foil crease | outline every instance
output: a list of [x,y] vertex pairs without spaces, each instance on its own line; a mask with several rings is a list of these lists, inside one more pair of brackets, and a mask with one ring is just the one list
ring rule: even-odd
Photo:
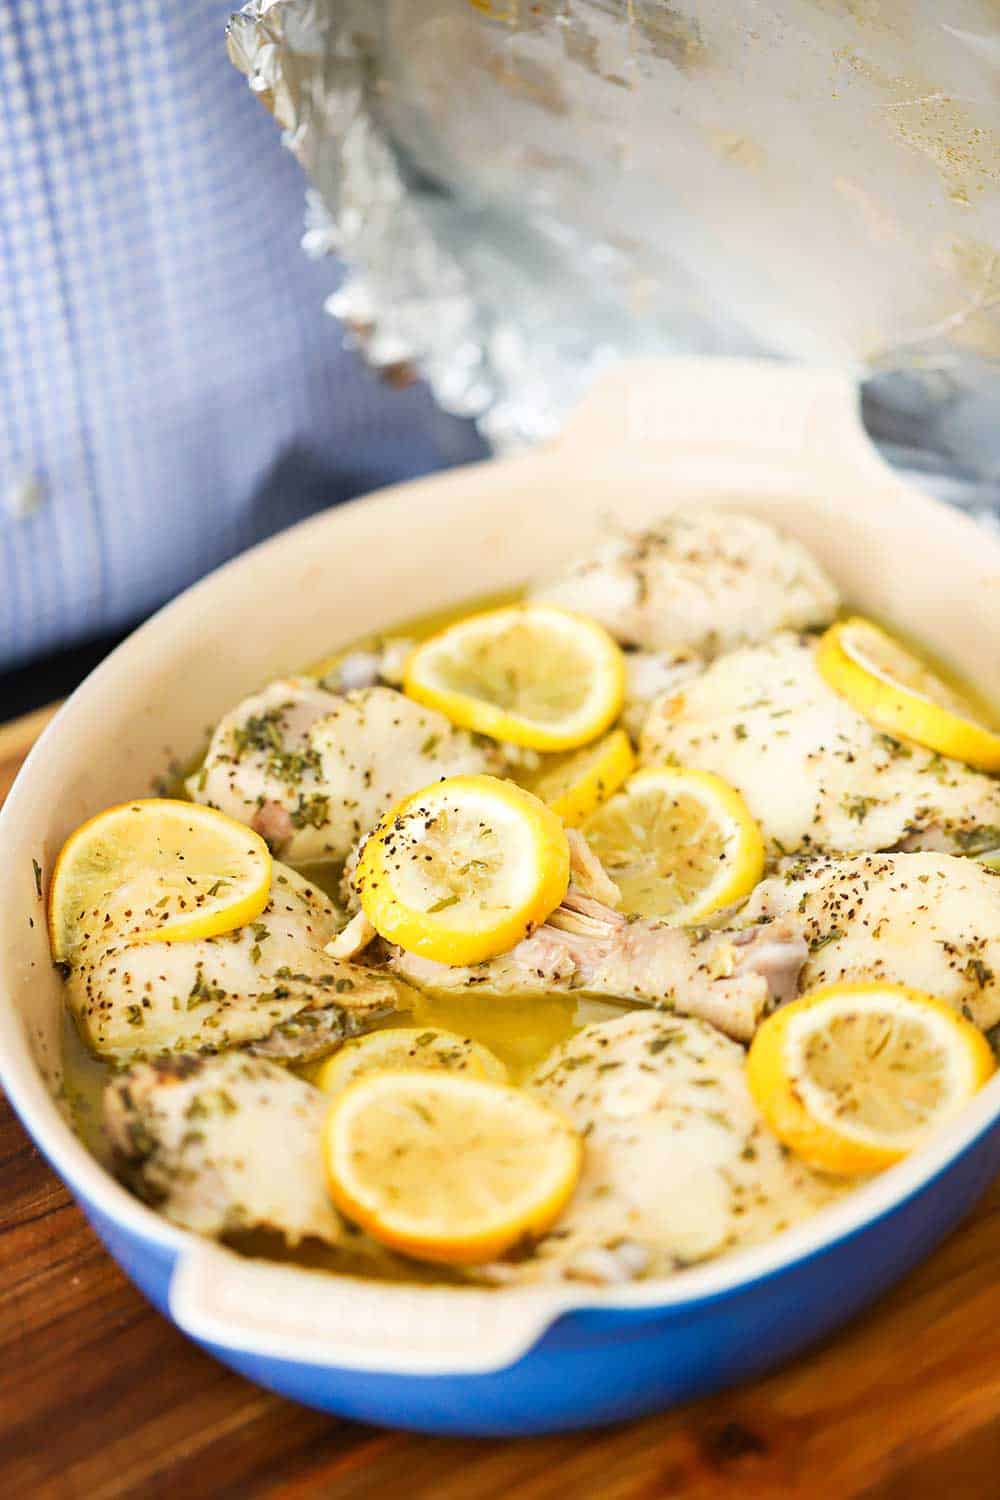
[[603,364],[622,356],[670,352],[764,353],[841,365],[872,378],[869,399],[887,442],[907,448],[915,407],[921,411],[919,444],[976,475],[1000,476],[1000,129],[995,106],[1000,39],[992,0],[958,0],[944,12],[936,0],[762,0],[750,8],[706,0],[323,0],[253,0],[228,23],[229,55],[274,117],[310,179],[304,248],[342,257],[349,271],[327,309],[346,324],[373,364],[392,375],[419,368],[446,410],[474,417],[498,446],[550,434]]
[[331,5],[319,0],[255,0],[230,19],[227,34],[229,57],[282,128],[284,142],[303,166],[313,186],[307,190],[303,249],[314,258],[333,253],[345,262],[347,273],[325,309],[345,324],[371,364],[393,378],[415,365],[430,381],[440,403],[452,413],[480,418],[497,398],[481,349],[477,307],[461,265],[439,238],[408,186],[371,106],[371,80],[375,55],[372,5],[352,0]]

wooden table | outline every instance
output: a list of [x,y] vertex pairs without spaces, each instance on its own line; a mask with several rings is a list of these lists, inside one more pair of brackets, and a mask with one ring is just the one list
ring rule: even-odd
[[[326,1497],[330,1500],[656,1500],[753,1500],[757,1497],[883,1497],[887,1500],[986,1500],[1000,1493],[1000,1185],[994,1188],[976,1214],[928,1263],[841,1336],[767,1380],[626,1427],[527,1441],[455,1441],[371,1429],[312,1412],[259,1390],[201,1354],[151,1308],[107,1256],[71,1200],[0,1099],[0,1498],[7,1500],[197,1497]],[[0,729],[0,797],[45,719],[45,712]]]

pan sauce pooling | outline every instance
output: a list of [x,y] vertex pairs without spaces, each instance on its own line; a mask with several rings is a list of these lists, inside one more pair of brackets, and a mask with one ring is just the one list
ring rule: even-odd
[[675,515],[642,536],[615,538],[513,604],[346,653],[317,674],[271,683],[224,715],[186,793],[204,812],[149,801],[95,820],[70,840],[51,881],[51,924],[66,973],[69,1075],[92,1094],[100,1069],[102,1134],[86,1133],[134,1190],[179,1225],[242,1245],[379,1276],[457,1275],[501,1286],[541,1279],[612,1281],[662,1274],[774,1234],[905,1154],[965,1103],[994,1069],[988,1038],[1000,1024],[1000,887],[990,851],[1000,848],[1000,744],[976,706],[873,625],[836,619],[837,589],[799,545],[746,516],[706,510]]

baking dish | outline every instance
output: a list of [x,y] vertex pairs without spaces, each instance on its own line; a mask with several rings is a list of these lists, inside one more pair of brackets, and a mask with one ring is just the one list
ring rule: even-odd
[[309,1404],[368,1421],[452,1433],[520,1434],[619,1420],[749,1377],[796,1352],[849,1318],[923,1256],[968,1210],[1000,1167],[1000,1076],[921,1152],[774,1241],[662,1280],[600,1290],[583,1284],[499,1292],[366,1282],[245,1258],[174,1228],[118,1186],[72,1133],[58,1106],[60,985],[48,959],[40,887],[67,832],[106,804],[146,792],[172,761],[197,751],[218,714],[254,687],[367,630],[515,584],[556,564],[611,523],[640,524],[679,504],[710,500],[772,519],[816,552],[852,604],[914,635],[1000,702],[1000,543],[964,517],[913,491],[881,461],[862,434],[853,385],[841,374],[760,363],[683,360],[622,365],[597,386],[556,443],[523,455],[396,487],[312,520],[254,550],[190,590],[133,635],[72,696],[34,748],[0,816],[5,859],[0,874],[0,1079],[21,1119],[120,1264],[162,1311],[219,1358],[262,1384]]

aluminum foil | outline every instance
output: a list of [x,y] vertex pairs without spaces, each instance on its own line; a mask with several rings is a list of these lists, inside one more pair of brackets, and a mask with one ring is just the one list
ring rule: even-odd
[[375,365],[394,372],[418,366],[447,410],[477,417],[487,436],[501,445],[549,433],[601,365],[623,355],[676,351],[757,352],[840,364],[871,378],[869,405],[889,442],[927,450],[975,475],[1000,476],[1000,118],[997,106],[1000,33],[992,0],[676,0],[254,0],[229,22],[229,54],[275,117],[311,180],[305,249],[344,257],[350,272],[328,307],[352,329]]

